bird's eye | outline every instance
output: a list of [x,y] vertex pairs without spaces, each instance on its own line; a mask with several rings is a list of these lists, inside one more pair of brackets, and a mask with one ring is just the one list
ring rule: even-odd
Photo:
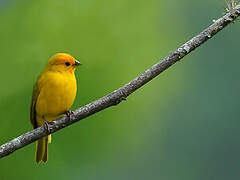
[[70,63],[68,62],[65,63],[66,66],[70,66]]

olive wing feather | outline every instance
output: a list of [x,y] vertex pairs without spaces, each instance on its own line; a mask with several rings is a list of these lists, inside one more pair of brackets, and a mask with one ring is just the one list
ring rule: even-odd
[[34,86],[32,94],[31,104],[30,111],[30,121],[34,129],[38,127],[36,116],[36,105],[38,97],[40,93],[40,82],[41,76],[39,76],[35,85]]

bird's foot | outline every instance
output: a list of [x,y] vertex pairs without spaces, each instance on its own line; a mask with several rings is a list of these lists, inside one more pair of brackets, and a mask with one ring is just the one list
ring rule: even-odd
[[72,110],[68,110],[68,112],[67,110],[65,114],[68,115],[66,116],[70,118],[68,119],[71,119],[71,115],[75,114],[74,113]]
[[48,131],[46,132],[50,133],[50,129],[49,124],[50,126],[51,122],[49,122],[46,120],[44,120],[44,128]]

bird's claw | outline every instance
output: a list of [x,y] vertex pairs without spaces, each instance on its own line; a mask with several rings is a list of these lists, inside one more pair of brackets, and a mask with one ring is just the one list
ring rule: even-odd
[[48,121],[44,120],[44,128],[48,131],[46,132],[50,133],[50,129],[49,125],[50,123]]
[[71,110],[67,111],[66,112],[67,117],[69,117],[69,119],[71,119],[71,115],[73,115],[75,113]]

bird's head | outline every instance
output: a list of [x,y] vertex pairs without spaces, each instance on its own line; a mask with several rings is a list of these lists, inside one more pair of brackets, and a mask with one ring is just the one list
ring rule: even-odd
[[50,58],[50,59],[47,63],[46,68],[49,70],[54,71],[65,72],[69,72],[74,73],[75,70],[77,66],[81,65],[81,63],[75,59],[75,58],[68,54],[64,53],[58,53],[56,54]]

